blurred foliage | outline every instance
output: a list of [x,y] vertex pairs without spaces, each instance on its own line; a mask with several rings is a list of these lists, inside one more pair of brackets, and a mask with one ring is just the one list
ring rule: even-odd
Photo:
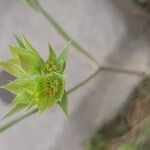
[[140,7],[146,12],[150,13],[150,0],[134,0],[135,3],[139,5],[139,7]]
[[103,126],[91,140],[88,145],[86,150],[149,150],[150,148],[150,78],[146,78],[138,84],[135,88],[131,93],[126,103],[121,110],[118,115],[118,116]]
[[97,134],[90,142],[87,147],[86,150],[97,150],[104,149],[102,150],[106,149],[106,143],[107,145],[106,141],[106,138],[104,136]]

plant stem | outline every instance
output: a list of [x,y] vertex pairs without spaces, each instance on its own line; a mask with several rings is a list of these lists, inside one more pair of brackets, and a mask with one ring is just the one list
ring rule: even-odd
[[98,69],[101,71],[105,71],[114,73],[118,73],[132,75],[142,77],[146,77],[148,74],[146,72],[142,71],[132,70],[119,68],[111,67],[103,66]]
[[[92,74],[87,78],[77,85],[68,91],[67,93],[70,94],[79,88],[83,86],[87,83],[92,79],[98,75],[100,71],[104,71],[116,73],[120,73],[132,75],[136,76],[145,77],[147,74],[144,72],[140,71],[136,71],[125,69],[118,68],[108,67],[102,67],[104,66],[100,67]],[[28,112],[22,116],[19,117],[11,121],[0,127],[0,133],[4,131],[10,127],[14,125],[27,117],[39,111],[37,110],[39,109],[35,108],[33,109],[29,112]]]
[[76,49],[83,54],[92,61],[98,66],[99,64],[96,59],[87,52],[84,48],[69,35],[61,26],[53,17],[46,12],[40,4],[39,5],[40,8],[39,11],[46,19],[55,29],[65,40],[70,41],[71,39],[72,43],[71,45]]
[[83,86],[96,76],[97,76],[100,70],[101,69],[97,69],[96,71],[83,81],[71,89],[67,92],[69,94],[81,87]]
[[97,74],[101,71],[105,71],[115,73],[119,73],[131,75],[143,77],[146,76],[146,73],[141,71],[131,70],[119,68],[116,68],[104,66],[105,67],[101,66],[103,67],[100,67],[92,74],[86,79],[82,82],[80,83],[76,86],[68,91],[69,94],[74,91],[76,90],[85,84],[89,81],[96,76],[97,76]]
[[4,131],[17,123],[27,117],[30,116],[38,111],[38,110],[39,109],[35,108],[25,114],[19,117],[14,119],[15,120],[10,121],[4,125],[0,127],[0,133]]

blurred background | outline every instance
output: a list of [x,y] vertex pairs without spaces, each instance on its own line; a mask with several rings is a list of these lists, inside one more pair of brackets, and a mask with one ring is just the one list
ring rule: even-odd
[[[148,72],[150,65],[150,27],[149,29],[150,21],[150,4],[137,0],[54,0],[39,0],[40,3],[49,14],[55,18],[68,33],[77,41],[98,61],[100,65],[104,65]],[[129,95],[134,88],[143,78],[124,74],[119,74],[108,72],[101,72],[85,86],[76,91],[69,96],[69,118],[67,119],[59,109],[55,107],[43,113],[40,117],[37,115],[31,116],[22,121],[0,135],[0,149],[3,150],[84,150],[90,140],[105,123],[112,118],[114,118],[127,100]],[[39,51],[43,58],[46,58],[48,54],[48,43],[51,43],[58,53],[63,49],[67,42],[63,40],[57,32],[48,23],[42,15],[31,8],[22,0],[0,0],[0,61],[10,57],[8,45],[15,44],[15,40],[13,33],[25,35]],[[83,80],[96,70],[95,65],[84,56],[71,47],[66,71],[67,89],[72,88]],[[10,103],[14,95],[3,90],[0,90],[0,116],[3,116],[11,107]],[[0,69],[0,85],[7,83],[15,78]],[[4,124],[8,120],[0,122],[0,125]]]

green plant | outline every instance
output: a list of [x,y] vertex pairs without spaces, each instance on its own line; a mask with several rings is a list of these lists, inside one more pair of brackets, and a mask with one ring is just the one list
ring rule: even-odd
[[68,102],[67,101],[67,94],[65,90],[65,86],[64,71],[68,54],[69,45],[63,50],[59,57],[58,58],[55,52],[49,44],[49,56],[45,63],[39,55],[39,54],[35,48],[29,43],[25,37],[21,38],[16,37],[19,46],[15,47],[9,46],[12,54],[13,58],[10,59],[6,61],[0,62],[0,66],[8,72],[13,75],[17,77],[17,79],[2,87],[17,95],[13,101],[14,107],[9,113],[4,116],[7,117],[16,113],[26,108],[28,110],[35,106],[38,108],[39,112],[41,112],[54,105],[57,104],[62,108],[66,115],[68,114],[67,107]]
[[[24,101],[28,104],[23,104],[21,108],[14,108],[13,110],[9,112],[6,116],[9,116],[25,108],[30,109],[31,109],[23,115],[18,117],[11,121],[10,121],[3,126],[0,127],[0,132],[1,132],[7,129],[13,125],[17,123],[23,119],[39,111],[41,112],[48,108],[54,104],[58,104],[63,110],[67,115],[67,98],[66,96],[84,85],[102,71],[106,71],[120,73],[124,73],[138,76],[142,77],[147,75],[147,73],[141,71],[137,71],[119,68],[115,68],[104,66],[100,66],[98,62],[79,44],[63,29],[53,17],[47,13],[39,3],[38,0],[25,0],[32,8],[43,15],[44,17],[50,24],[59,34],[61,36],[66,40],[68,41],[72,40],[72,46],[81,53],[88,58],[93,62],[94,62],[97,67],[97,70],[87,78],[83,81],[68,91],[64,91],[64,82],[63,71],[64,71],[67,53],[67,49],[66,48],[60,57],[62,58],[56,66],[52,67],[53,66],[47,67],[47,65],[52,65],[48,60],[44,63],[37,52],[25,38],[19,39],[21,38],[16,37],[20,48],[16,48],[15,51],[18,51],[18,49],[25,49],[25,52],[19,50],[19,52],[12,53],[15,59],[16,58],[18,59],[12,60],[7,61],[7,63],[2,62],[1,65],[2,66],[8,71],[10,71],[12,67],[15,67],[15,73],[13,69],[10,73],[18,77],[23,77],[23,80],[27,79],[27,75],[29,75],[28,78],[32,78],[33,81],[34,79],[34,84],[27,84],[27,89],[25,91],[29,89],[30,92],[30,88],[34,88],[34,93],[31,101],[29,103],[30,96],[32,95],[29,91],[29,96],[26,92],[24,95],[24,89],[19,88],[20,91],[15,91],[15,94],[17,94],[17,100],[14,101],[15,106],[17,107],[18,101],[20,105]],[[43,103],[41,103],[41,98],[42,100],[44,96],[42,92],[45,94],[46,90],[44,92],[42,87],[46,87],[43,85],[41,85],[40,81],[44,79],[46,76],[46,80],[47,82],[47,78],[53,78],[53,77],[57,79],[61,82],[61,86],[59,87],[60,91],[57,97],[52,98],[52,104],[48,102],[48,106],[46,105],[47,101]],[[13,90],[19,90],[15,88],[19,84],[23,84],[24,81],[23,81],[19,81],[21,83],[17,83],[18,78],[17,81],[13,81],[13,82],[3,87],[11,91],[12,91],[12,88],[13,83],[14,82],[15,82],[15,87],[14,85]],[[56,56],[54,52],[50,46],[49,48],[51,53],[50,54],[50,60],[54,59],[54,63],[56,60]],[[36,67],[31,68],[30,69],[31,65],[32,62],[35,66]],[[4,66],[5,63],[10,68],[4,67]],[[24,60],[29,59],[29,62]],[[15,48],[9,47],[11,48],[11,50]],[[51,70],[55,70],[52,73]],[[23,93],[23,96],[19,95]],[[33,108],[32,109],[33,106],[37,106]]]

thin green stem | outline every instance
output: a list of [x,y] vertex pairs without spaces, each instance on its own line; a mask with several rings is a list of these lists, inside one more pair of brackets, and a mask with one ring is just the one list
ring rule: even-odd
[[100,67],[92,74],[86,79],[80,83],[76,86],[69,90],[68,93],[70,93],[76,90],[81,87],[92,79],[96,76],[97,76],[97,74],[101,71],[111,72],[114,73],[118,73],[131,75],[143,77],[146,76],[146,73],[141,71],[132,70],[119,68],[116,68],[104,66],[105,67],[101,66],[103,67]]
[[[145,77],[148,75],[144,72],[140,71],[136,71],[125,69],[118,68],[108,67],[99,67],[96,71],[87,78],[77,85],[68,91],[67,93],[70,94],[76,90],[83,86],[87,83],[92,79],[98,75],[100,71],[105,71],[115,73],[119,73],[131,75],[143,77]],[[17,123],[31,115],[39,111],[37,110],[39,109],[35,108],[33,109],[22,116],[19,117],[11,121],[0,127],[0,133],[4,131]]]
[[83,81],[68,91],[69,94],[83,86],[96,76],[97,76],[100,70],[101,69],[97,69],[96,71]]
[[103,66],[98,69],[101,71],[105,71],[114,73],[118,73],[132,75],[142,77],[144,77],[148,75],[146,72],[142,71],[132,70],[119,68],[104,66]]
[[0,133],[4,131],[14,125],[22,120],[27,117],[30,116],[38,111],[37,108],[35,108],[25,114],[19,117],[14,119],[15,120],[10,121],[4,125],[0,127]]
[[70,41],[71,39],[72,43],[71,45],[77,50],[83,54],[97,65],[99,65],[99,64],[95,58],[90,54],[77,42],[67,33],[55,19],[45,11],[41,5],[39,3],[39,9],[40,7],[39,11],[46,19],[52,26],[66,41]]

